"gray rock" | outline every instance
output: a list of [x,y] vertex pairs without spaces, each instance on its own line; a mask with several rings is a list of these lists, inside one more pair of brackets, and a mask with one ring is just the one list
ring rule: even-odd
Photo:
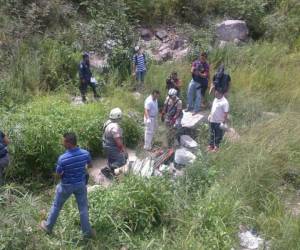
[[176,39],[172,41],[170,46],[172,50],[176,50],[182,47],[183,47],[184,44],[184,40],[179,38]]
[[167,61],[173,58],[173,53],[170,48],[167,48],[163,49],[163,50],[159,52],[159,56],[160,60],[165,61]]
[[167,31],[163,30],[158,30],[158,32],[157,30],[155,34],[156,36],[156,37],[162,41],[166,39],[168,36],[168,35]]
[[153,34],[150,29],[144,28],[142,30],[141,28],[140,34],[141,38],[146,41],[150,41],[152,39],[153,35]]
[[233,42],[236,38],[237,39],[241,41],[246,41],[248,40],[249,30],[245,21],[239,20],[227,20],[216,25],[216,33],[218,40],[225,41],[229,41]]

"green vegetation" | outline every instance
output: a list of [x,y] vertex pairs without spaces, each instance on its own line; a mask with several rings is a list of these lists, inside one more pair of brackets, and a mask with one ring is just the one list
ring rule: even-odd
[[[124,246],[133,249],[225,249],[238,248],[237,232],[240,224],[257,229],[264,239],[270,241],[272,249],[299,249],[300,218],[292,214],[286,202],[286,197],[295,194],[299,186],[299,177],[287,179],[289,173],[300,173],[300,89],[299,85],[300,47],[300,6],[298,0],[253,0],[153,1],[127,0],[108,1],[58,0],[50,1],[8,0],[0,2],[0,105],[1,114],[0,128],[7,132],[12,142],[9,149],[13,161],[8,171],[8,184],[0,189],[0,249],[119,249]],[[45,218],[53,197],[55,180],[51,176],[57,157],[64,150],[60,145],[61,134],[71,130],[78,134],[80,146],[90,150],[94,156],[101,155],[101,127],[111,107],[121,107],[126,115],[122,126],[125,131],[125,143],[133,148],[140,143],[142,131],[139,125],[143,110],[142,100],[136,100],[130,92],[133,82],[129,74],[129,61],[136,38],[133,31],[136,24],[153,25],[179,23],[191,36],[192,49],[197,50],[213,41],[211,24],[225,16],[247,20],[254,39],[260,39],[242,47],[215,48],[208,54],[213,70],[223,61],[233,80],[229,96],[231,107],[230,123],[242,137],[236,142],[225,141],[219,154],[206,154],[207,127],[202,126],[198,136],[202,152],[193,166],[188,167],[184,176],[172,181],[169,177],[145,179],[129,175],[106,189],[101,188],[89,194],[91,224],[97,231],[97,240],[82,241],[77,208],[73,199],[69,200],[62,211],[52,237],[45,234],[35,226],[41,219]],[[102,100],[81,106],[70,105],[70,96],[78,94],[77,66],[82,50],[95,50],[98,54],[109,53],[110,70],[105,73],[94,72],[101,85]],[[183,82],[182,95],[185,102],[186,87],[190,79],[190,59],[161,65],[151,63],[146,80],[144,97],[154,88],[162,90],[161,104],[165,95],[165,78],[175,69]],[[103,45],[110,39],[118,42],[112,51]],[[202,25],[200,29],[187,23]]]

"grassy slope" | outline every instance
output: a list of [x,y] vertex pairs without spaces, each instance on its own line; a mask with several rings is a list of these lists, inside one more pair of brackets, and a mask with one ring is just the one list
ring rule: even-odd
[[[299,171],[300,103],[299,73],[300,52],[289,52],[281,44],[258,44],[239,49],[229,49],[225,51],[215,51],[209,57],[213,63],[223,59],[227,62],[233,79],[233,87],[229,98],[232,112],[232,123],[242,136],[240,141],[234,144],[226,142],[218,155],[202,155],[194,166],[189,168],[186,177],[171,185],[167,180],[128,180],[123,184],[117,184],[111,189],[90,198],[92,204],[101,204],[98,208],[93,205],[91,211],[92,222],[98,231],[98,240],[86,244],[81,241],[78,223],[76,207],[69,200],[55,230],[57,235],[49,237],[37,231],[35,225],[42,216],[40,209],[49,208],[52,194],[43,194],[38,199],[30,195],[19,195],[12,188],[8,188],[1,196],[4,206],[1,215],[1,231],[0,245],[8,249],[19,249],[27,245],[28,249],[44,248],[55,249],[118,249],[122,246],[128,246],[132,249],[229,249],[237,243],[236,234],[239,224],[245,224],[257,228],[266,238],[272,240],[273,249],[299,249],[299,240],[300,220],[291,215],[285,210],[283,202],[284,195],[280,191],[283,184],[283,175],[289,170]],[[161,88],[165,78],[174,66],[179,72],[186,86],[189,79],[188,70],[190,65],[183,63],[154,66],[150,69],[147,79],[148,86]],[[280,115],[268,119],[262,115],[263,111],[277,111]],[[136,231],[132,226],[135,222],[143,227]],[[160,226],[155,225],[158,219],[150,219],[159,217]],[[148,189],[153,190],[152,194],[147,193]],[[158,215],[151,209],[158,210]],[[147,188],[141,189],[144,184]],[[164,197],[166,192],[169,198]]]

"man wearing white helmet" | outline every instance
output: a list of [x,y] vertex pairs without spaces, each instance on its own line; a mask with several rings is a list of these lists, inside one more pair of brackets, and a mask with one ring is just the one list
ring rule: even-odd
[[158,105],[158,99],[160,94],[158,90],[153,90],[151,95],[146,98],[144,105],[144,116],[145,130],[144,145],[144,149],[148,151],[152,150],[152,142],[157,126]]
[[172,146],[174,142],[174,138],[177,130],[180,126],[182,117],[183,116],[182,109],[182,102],[177,96],[177,90],[173,88],[172,88],[168,91],[168,95],[164,103],[164,107],[161,118],[163,122],[165,122],[167,128],[167,132],[168,146]]
[[133,57],[132,64],[132,73],[136,78],[137,83],[137,87],[141,87],[143,85],[146,72],[147,68],[146,67],[146,57],[144,53],[142,48],[138,46],[135,47],[135,52],[136,52]]
[[127,160],[128,156],[126,149],[123,143],[123,132],[119,124],[122,118],[122,112],[120,108],[115,108],[110,111],[109,120],[104,124],[103,131],[103,147],[108,159],[108,166],[100,171],[107,177],[112,177],[114,174],[114,170],[125,165]]

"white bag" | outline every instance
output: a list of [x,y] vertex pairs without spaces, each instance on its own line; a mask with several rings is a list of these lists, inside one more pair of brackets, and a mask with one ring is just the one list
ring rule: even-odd
[[180,148],[175,151],[175,163],[176,163],[180,165],[186,165],[191,164],[195,161],[196,157],[195,155],[186,149],[184,148]]
[[188,135],[184,135],[180,136],[180,145],[187,148],[192,149],[194,149],[198,147],[198,143],[194,140]]

